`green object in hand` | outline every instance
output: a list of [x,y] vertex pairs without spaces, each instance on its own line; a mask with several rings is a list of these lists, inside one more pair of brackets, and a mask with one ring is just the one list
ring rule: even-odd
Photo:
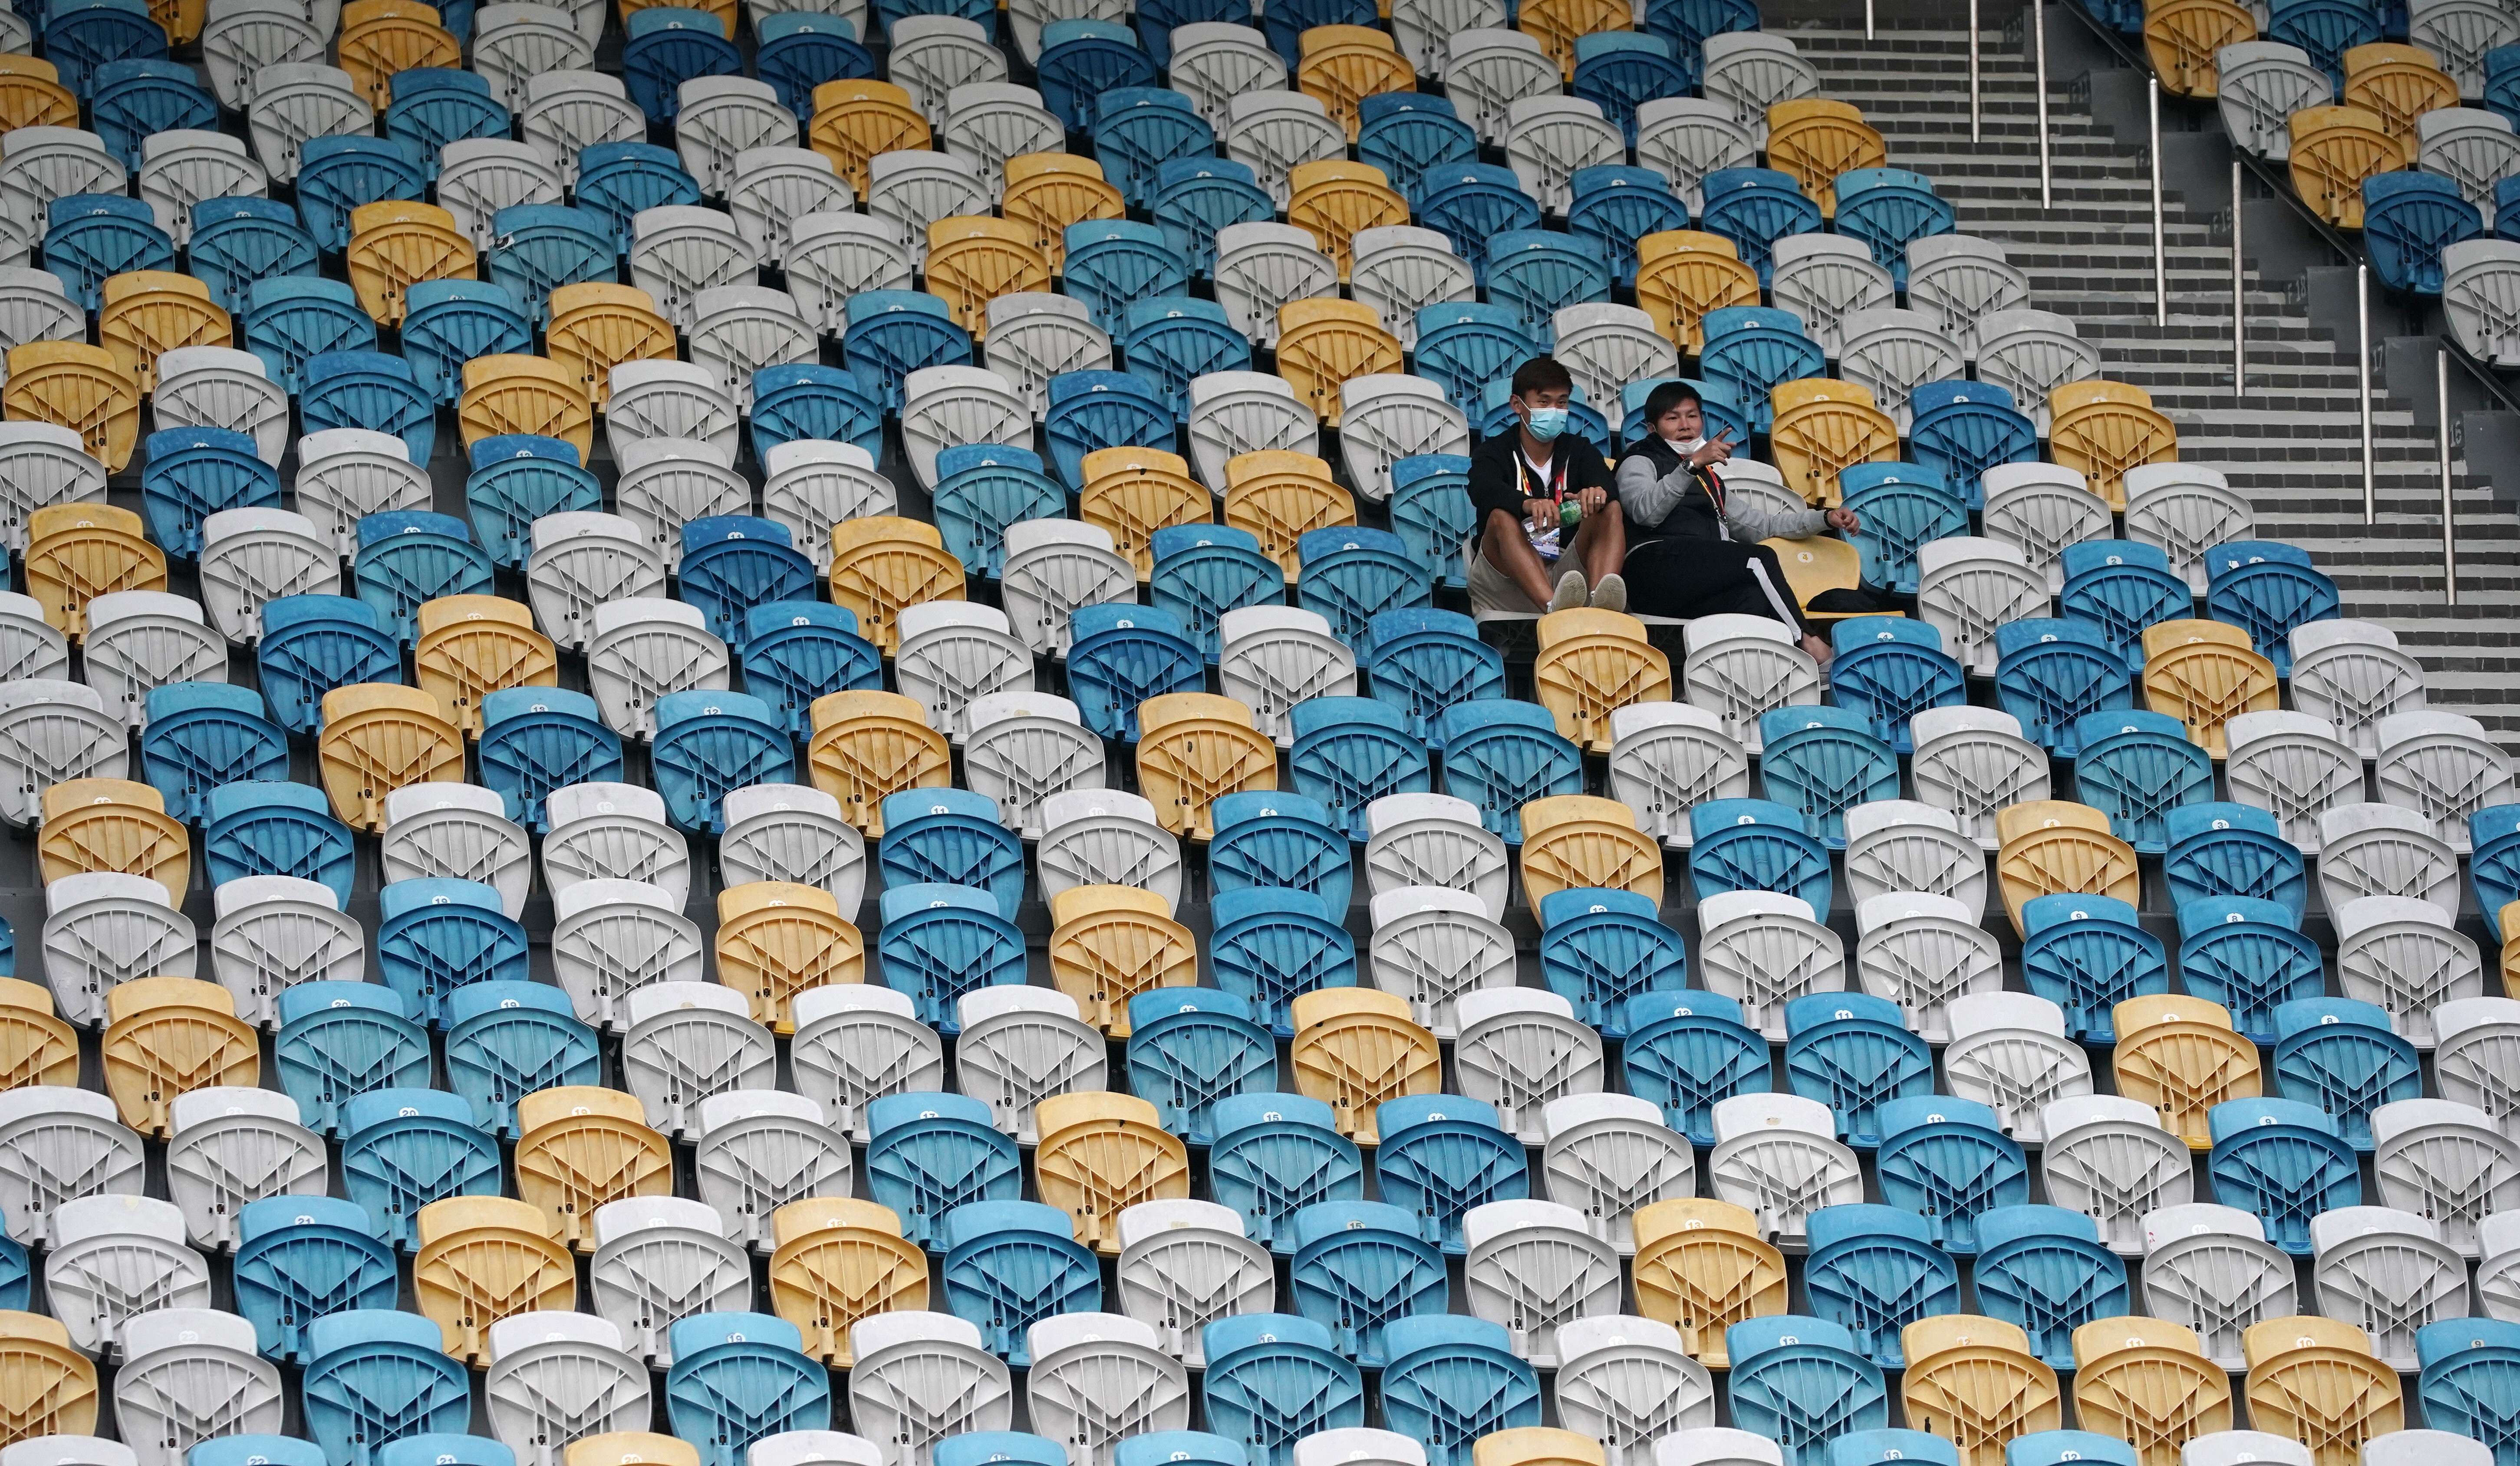
[[1573,527],[1579,524],[1583,517],[1583,511],[1579,502],[1574,500],[1566,500],[1561,503],[1559,518],[1561,527]]

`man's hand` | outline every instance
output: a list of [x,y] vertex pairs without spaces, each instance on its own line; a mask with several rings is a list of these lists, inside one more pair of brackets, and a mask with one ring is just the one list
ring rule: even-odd
[[1554,499],[1535,498],[1523,501],[1524,517],[1533,535],[1543,536],[1558,526],[1558,509]]
[[1728,428],[1702,445],[1689,456],[1691,466],[1702,467],[1729,462],[1732,454],[1732,429]]
[[1830,528],[1842,531],[1853,532],[1861,529],[1861,518],[1855,511],[1842,508],[1826,511],[1825,521]]
[[1578,502],[1586,517],[1593,517],[1605,508],[1607,501],[1607,490],[1597,486],[1584,489],[1579,493]]

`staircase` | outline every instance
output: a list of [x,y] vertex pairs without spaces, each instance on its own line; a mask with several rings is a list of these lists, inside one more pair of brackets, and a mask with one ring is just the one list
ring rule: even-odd
[[2429,671],[2431,706],[2474,716],[2517,749],[2520,731],[2520,517],[2495,506],[2486,482],[2453,457],[2460,604],[2444,604],[2437,445],[2404,402],[2383,398],[2374,417],[2378,523],[2364,525],[2354,346],[2314,326],[2283,284],[2247,276],[2248,394],[2233,400],[2228,220],[2165,197],[2169,325],[2155,325],[2148,172],[2138,148],[2122,145],[2066,101],[2065,78],[2051,70],[2048,115],[2054,208],[2040,207],[2035,76],[2027,58],[1994,29],[1981,35],[1982,139],[1969,140],[1967,34],[1959,29],[1876,27],[1875,39],[1838,22],[1787,32],[1821,73],[1825,96],[1856,105],[1886,139],[1891,165],[1925,173],[1958,210],[1959,231],[2002,241],[2031,283],[2034,306],[2067,316],[2101,352],[2104,376],[2142,386],[2179,427],[2181,460],[2214,466],[2256,505],[2259,536],[2302,545],[2340,588],[2346,616],[2387,625]]

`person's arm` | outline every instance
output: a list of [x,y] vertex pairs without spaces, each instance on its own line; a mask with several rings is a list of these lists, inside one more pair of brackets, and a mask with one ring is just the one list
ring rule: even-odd
[[1489,524],[1491,512],[1501,510],[1517,520],[1525,517],[1517,478],[1509,464],[1493,454],[1473,455],[1465,486],[1473,505],[1475,524],[1483,528]]
[[1724,503],[1725,520],[1734,540],[1755,543],[1773,538],[1803,539],[1822,533],[1827,527],[1825,511],[1818,510],[1791,511],[1773,512],[1760,504],[1727,495]]
[[1684,466],[1667,475],[1656,475],[1652,462],[1640,453],[1622,460],[1614,472],[1614,483],[1628,522],[1647,528],[1659,527],[1676,511],[1691,484],[1690,470]]

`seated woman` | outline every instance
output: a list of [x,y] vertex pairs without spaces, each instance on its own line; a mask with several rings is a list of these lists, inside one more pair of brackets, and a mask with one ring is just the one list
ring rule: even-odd
[[1773,538],[1804,539],[1829,529],[1856,530],[1860,517],[1846,509],[1778,512],[1727,496],[1719,469],[1733,454],[1729,431],[1712,441],[1703,436],[1702,404],[1694,386],[1669,380],[1654,388],[1644,404],[1645,436],[1620,459],[1614,477],[1629,538],[1624,569],[1631,608],[1641,613],[1684,618],[1722,613],[1744,613],[1778,618],[1799,633],[1804,648],[1824,666],[1832,656],[1829,643],[1806,620],[1774,552],[1759,542]]

